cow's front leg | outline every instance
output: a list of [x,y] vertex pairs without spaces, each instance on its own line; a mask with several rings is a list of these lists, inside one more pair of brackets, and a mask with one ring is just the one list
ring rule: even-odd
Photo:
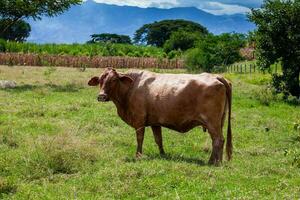
[[144,137],[145,128],[144,127],[142,128],[136,129],[137,145],[137,147],[136,158],[140,158],[142,155],[142,148]]
[[160,154],[163,155],[165,154],[163,147],[162,135],[161,128],[160,126],[151,126],[152,130],[154,135],[155,141],[159,148]]

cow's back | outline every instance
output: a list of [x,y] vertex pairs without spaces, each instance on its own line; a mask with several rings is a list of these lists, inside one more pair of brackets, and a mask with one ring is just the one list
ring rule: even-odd
[[221,110],[225,106],[225,102],[215,101],[216,98],[225,99],[226,93],[224,85],[218,81],[215,75],[205,73],[197,75],[181,74],[159,74],[148,72],[141,72],[136,78],[130,98],[130,102],[131,109],[137,119],[143,119],[147,125],[158,125],[168,127],[178,131],[184,132],[198,125],[204,124],[206,120],[206,113],[210,112],[211,109],[217,109],[219,106]]

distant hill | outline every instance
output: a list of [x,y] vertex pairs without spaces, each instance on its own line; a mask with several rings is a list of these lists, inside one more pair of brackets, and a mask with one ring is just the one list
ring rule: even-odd
[[126,34],[132,36],[136,30],[144,24],[165,19],[184,19],[193,21],[201,24],[208,28],[209,31],[215,34],[219,34],[225,32],[234,32],[245,33],[254,28],[253,24],[248,22],[246,16],[241,14],[233,15],[225,15],[219,16],[208,13],[193,7],[167,9],[151,8],[143,8],[127,6],[120,6],[95,3],[94,1],[88,0],[88,1],[78,6],[73,6],[70,10],[59,16],[54,18],[44,18],[40,21],[29,20],[32,27],[32,31],[28,41],[40,43],[72,43],[74,42],[83,43],[90,39],[90,34],[107,32],[111,33]]

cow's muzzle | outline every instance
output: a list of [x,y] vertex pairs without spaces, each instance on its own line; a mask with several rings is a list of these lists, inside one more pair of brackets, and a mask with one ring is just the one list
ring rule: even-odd
[[97,98],[98,101],[101,102],[105,102],[109,101],[109,96],[108,98],[107,94],[99,94]]

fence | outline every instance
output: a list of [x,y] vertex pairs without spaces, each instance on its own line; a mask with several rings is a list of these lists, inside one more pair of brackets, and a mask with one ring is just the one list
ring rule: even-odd
[[[250,63],[252,64],[236,64],[230,65],[225,67],[225,71],[228,73],[235,73],[246,74],[250,74],[258,72],[260,72],[265,73],[259,69],[256,64]],[[270,67],[270,73],[279,73],[281,70],[280,64],[276,63]]]
[[60,55],[38,54],[33,54],[11,53],[0,53],[0,65],[9,65],[32,66],[58,66],[80,68],[104,68],[108,67],[123,68],[149,68],[172,69],[177,69],[184,68],[184,61],[180,59],[175,59],[170,60],[168,59],[150,58],[122,57],[104,57],[96,56],[92,57],[84,56],[68,56]]

